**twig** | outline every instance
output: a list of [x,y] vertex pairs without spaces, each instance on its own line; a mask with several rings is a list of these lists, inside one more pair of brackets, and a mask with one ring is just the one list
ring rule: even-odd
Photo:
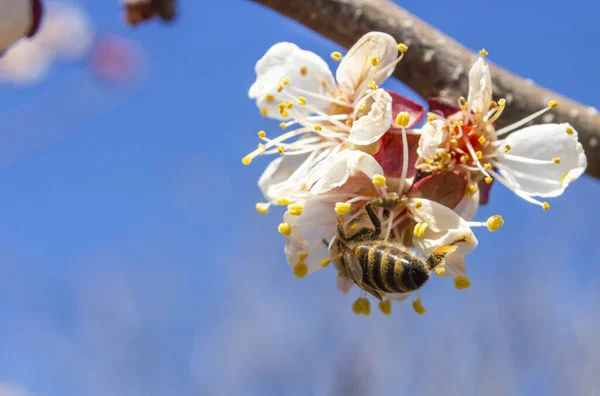
[[[381,31],[393,35],[397,41],[409,45],[409,50],[394,75],[424,98],[438,96],[456,103],[456,98],[467,95],[468,83],[468,71],[478,55],[395,4],[386,0],[251,0],[274,9],[280,13],[294,19],[348,49],[364,34],[371,31]],[[530,80],[523,79],[490,63],[494,84],[495,98],[506,98],[507,108],[496,124],[501,127],[521,119],[546,106],[550,99],[559,101],[559,107],[542,117],[538,122],[569,122],[578,132],[588,158],[587,174],[600,179],[600,115],[596,109],[588,107],[536,85]]]

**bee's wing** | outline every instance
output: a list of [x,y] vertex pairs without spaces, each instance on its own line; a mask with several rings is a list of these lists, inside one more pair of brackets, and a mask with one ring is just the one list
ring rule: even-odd
[[340,248],[346,270],[351,279],[358,285],[362,285],[363,273],[362,268],[359,263],[358,259],[350,247],[340,242]]

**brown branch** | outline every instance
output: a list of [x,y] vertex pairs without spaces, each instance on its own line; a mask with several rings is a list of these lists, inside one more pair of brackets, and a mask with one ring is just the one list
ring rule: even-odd
[[[466,95],[468,87],[468,71],[478,55],[395,4],[386,0],[251,0],[267,6],[301,23],[348,49],[364,34],[371,31],[380,31],[388,33],[409,46],[409,50],[394,74],[399,79],[424,98],[435,96],[440,96],[455,103],[457,98]],[[497,98],[506,98],[507,108],[496,124],[501,127],[521,119],[546,106],[549,100],[554,99],[559,102],[558,108],[544,115],[538,122],[569,122],[578,132],[588,158],[587,174],[600,179],[600,161],[593,160],[600,157],[600,117],[598,111],[538,86],[490,63],[494,84],[494,93]]]

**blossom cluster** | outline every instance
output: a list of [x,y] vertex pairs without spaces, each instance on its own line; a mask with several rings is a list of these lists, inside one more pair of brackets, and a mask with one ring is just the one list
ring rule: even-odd
[[[468,97],[458,98],[456,106],[432,97],[427,113],[423,107],[394,92],[379,87],[393,72],[409,48],[386,33],[372,32],[362,37],[345,55],[334,51],[330,57],[339,63],[334,77],[327,63],[317,55],[288,42],[274,44],[255,65],[256,80],[249,90],[249,97],[255,101],[262,116],[277,119],[283,132],[275,137],[260,130],[258,147],[241,160],[247,166],[258,156],[277,155],[267,166],[257,183],[266,201],[255,204],[259,213],[266,214],[274,204],[287,207],[278,231],[285,236],[285,255],[293,273],[301,278],[333,263],[337,271],[337,286],[345,294],[355,285],[363,290],[352,308],[356,314],[370,314],[369,289],[348,271],[336,246],[341,238],[337,228],[355,231],[364,223],[368,203],[381,198],[394,197],[395,207],[376,208],[381,230],[380,234],[366,232],[377,240],[407,249],[424,259],[436,255],[440,248],[454,246],[443,255],[443,262],[429,269],[441,277],[452,277],[457,290],[470,287],[465,257],[476,248],[478,241],[473,229],[481,227],[493,232],[501,228],[505,222],[499,214],[482,221],[474,221],[479,205],[487,203],[491,184],[497,181],[525,200],[548,210],[550,205],[543,199],[561,195],[567,186],[584,172],[588,162],[575,130],[570,124],[546,124],[527,126],[535,118],[558,105],[551,99],[547,107],[518,122],[500,129],[493,126],[507,105],[506,99],[493,100],[491,76],[484,49],[470,70]],[[413,308],[420,315],[425,312],[417,289],[400,292],[379,291],[379,306],[384,315],[391,312],[390,300],[404,300],[416,291]]]

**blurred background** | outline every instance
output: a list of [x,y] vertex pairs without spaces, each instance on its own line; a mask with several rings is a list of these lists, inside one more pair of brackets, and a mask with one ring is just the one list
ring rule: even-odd
[[[72,2],[83,12],[78,24],[66,23],[78,40],[36,62],[37,68],[24,77],[5,74],[0,83],[0,306],[0,396],[61,395],[350,395],[600,395],[600,294],[597,196],[600,184],[587,176],[571,185],[546,213],[495,184],[489,205],[479,210],[479,220],[500,212],[507,223],[497,234],[478,230],[479,247],[468,259],[472,288],[457,292],[449,280],[433,279],[421,293],[428,314],[417,316],[408,302],[393,305],[391,318],[380,313],[373,302],[371,317],[355,316],[350,309],[359,292],[342,295],[336,288],[333,267],[298,280],[286,265],[282,237],[276,230],[282,213],[275,208],[266,216],[257,215],[253,205],[262,199],[255,182],[270,159],[264,158],[245,168],[239,159],[255,146],[257,130],[276,130],[278,122],[263,119],[246,93],[254,78],[254,64],[273,43],[288,40],[325,57],[340,47],[299,25],[247,0],[179,1],[179,19],[172,26],[155,21],[133,29],[123,24],[119,2],[84,1]],[[492,3],[470,0],[432,3],[404,0],[402,6],[475,51],[485,46],[492,62],[590,106],[598,106],[600,58],[594,54],[598,8],[584,0],[538,4],[514,0]],[[388,81],[386,87],[415,98],[399,81]]]

